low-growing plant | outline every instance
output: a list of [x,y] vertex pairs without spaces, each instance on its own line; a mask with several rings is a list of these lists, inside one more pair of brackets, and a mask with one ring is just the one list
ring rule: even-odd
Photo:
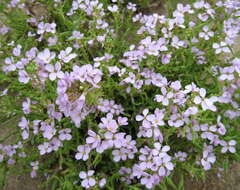
[[[164,16],[143,7],[150,7],[151,1],[103,0],[38,0],[34,1],[14,0],[1,0],[0,5],[1,26],[0,31],[0,54],[1,62],[0,83],[2,88],[0,98],[1,128],[12,127],[11,133],[0,139],[0,175],[4,175],[18,165],[22,165],[22,172],[29,172],[32,179],[38,175],[46,177],[45,187],[50,185],[52,189],[72,190],[79,189],[127,189],[131,190],[150,189],[183,189],[184,177],[203,177],[208,170],[224,170],[235,160],[240,161],[239,147],[240,137],[239,129],[240,115],[240,64],[239,51],[235,43],[240,33],[240,3],[236,0],[214,1],[193,1],[189,4],[177,4],[176,9],[167,11]],[[178,176],[178,183],[174,182],[173,175]]]

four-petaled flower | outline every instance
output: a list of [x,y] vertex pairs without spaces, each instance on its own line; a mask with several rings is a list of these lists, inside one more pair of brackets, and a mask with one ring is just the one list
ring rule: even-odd
[[44,63],[48,64],[49,63],[55,58],[56,54],[54,52],[50,52],[50,50],[46,48],[47,49],[43,49],[45,50],[43,51],[39,53],[38,52],[37,58],[40,60]]
[[61,50],[59,56],[58,54],[58,58],[64,62],[64,63],[68,63],[69,62],[73,59],[77,57],[77,54],[75,53],[71,53],[72,51],[72,47],[67,47],[66,50]]
[[57,78],[58,78],[60,79],[64,77],[64,74],[61,70],[61,65],[58,61],[55,65],[49,64],[46,65],[45,68],[49,73],[49,78],[52,82],[53,81]]
[[223,146],[221,150],[222,153],[226,153],[228,151],[232,153],[235,153],[236,151],[235,145],[237,144],[235,140],[231,140],[227,142],[225,141],[221,141],[220,145],[221,144]]
[[86,188],[87,189],[91,188],[91,187],[95,186],[96,182],[96,181],[93,177],[94,171],[92,170],[90,170],[86,172],[83,171],[82,170],[79,174],[80,179],[84,179],[83,180],[81,183],[82,187]]
[[226,53],[230,53],[231,52],[229,48],[229,46],[228,48],[226,42],[221,42],[218,44],[219,43],[214,43],[213,46],[214,49],[216,49],[215,52],[216,54],[220,54],[222,52]]
[[78,152],[75,156],[75,157],[77,160],[81,160],[81,159],[85,161],[88,159],[89,155],[89,154],[91,150],[89,146],[90,145],[81,145],[77,147]]
[[194,99],[194,103],[197,104],[201,104],[202,107],[204,111],[206,110],[210,110],[214,112],[218,110],[217,109],[215,105],[213,104],[218,101],[218,98],[215,96],[213,96],[209,98],[205,98],[206,94],[206,90],[202,88],[199,91],[199,95],[201,96],[196,96]]
[[200,32],[199,35],[200,38],[204,38],[205,40],[209,40],[211,36],[212,38],[214,36],[214,32],[213,31],[209,31],[209,30],[208,26],[205,26],[201,29],[203,29],[203,32]]

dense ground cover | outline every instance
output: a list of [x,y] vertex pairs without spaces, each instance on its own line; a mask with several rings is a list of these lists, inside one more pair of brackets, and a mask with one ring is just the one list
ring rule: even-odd
[[[174,11],[170,6],[167,15],[149,13],[150,1],[84,0],[44,1],[23,1],[13,0],[0,2],[1,34],[1,44],[0,49],[1,63],[0,82],[2,87],[0,103],[1,121],[19,120],[12,123],[13,130],[11,134],[0,139],[0,158],[1,174],[13,170],[19,163],[22,167],[21,172],[29,172],[32,178],[41,175],[46,177],[45,185],[50,184],[52,189],[154,189],[166,189],[170,188],[183,189],[184,177],[203,177],[208,170],[223,171],[235,160],[239,160],[239,135],[240,60],[238,52],[234,50],[234,44],[239,35],[240,27],[240,3],[236,1],[193,1],[189,4],[178,4]],[[179,177],[176,184],[173,179],[174,175]]]

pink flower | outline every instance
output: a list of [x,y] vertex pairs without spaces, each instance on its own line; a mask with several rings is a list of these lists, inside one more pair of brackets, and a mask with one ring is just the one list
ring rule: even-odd
[[205,26],[201,29],[203,29],[203,32],[200,32],[199,35],[200,38],[204,38],[205,40],[209,40],[211,36],[212,38],[214,36],[214,32],[210,31],[209,30],[208,26]]
[[89,135],[86,139],[86,143],[92,146],[90,147],[93,148],[93,149],[98,147],[100,145],[101,141],[101,140],[100,136],[95,133],[94,131],[90,130],[88,130],[88,135]]
[[40,34],[44,34],[46,32],[53,33],[53,35],[56,31],[56,24],[54,23],[48,23],[40,22],[38,25],[38,29],[37,33]]
[[151,175],[147,175],[149,176],[142,177],[140,182],[141,182],[142,185],[145,185],[147,189],[152,189],[154,185],[154,181]]
[[22,103],[22,109],[24,113],[25,114],[29,114],[30,112],[30,105],[31,103],[30,98],[26,98],[28,99]]
[[79,40],[83,38],[84,36],[85,35],[78,31],[73,31],[72,34],[73,35],[69,38],[70,40],[75,39]]
[[31,174],[30,174],[32,178],[38,177],[37,176],[37,172],[36,171],[38,170],[39,166],[38,167],[39,163],[38,161],[34,162],[31,162],[30,164],[32,168],[32,170]]
[[43,154],[49,153],[53,150],[52,149],[49,143],[48,142],[44,142],[43,144],[38,146],[38,148],[40,151],[40,155],[45,155]]
[[77,147],[78,151],[78,152],[75,156],[75,157],[77,160],[81,160],[81,159],[85,161],[88,159],[89,155],[89,154],[91,150],[89,146],[90,145],[81,145]]
[[54,52],[50,52],[50,50],[46,48],[43,52],[38,53],[37,58],[42,61],[42,62],[47,64],[51,62],[55,57],[55,53]]
[[113,115],[110,113],[108,113],[106,117],[101,118],[101,122],[102,121],[99,125],[100,128],[103,129],[104,129],[113,133],[117,132],[118,126],[117,122],[113,119]]
[[102,178],[99,182],[99,187],[101,188],[105,186],[106,182],[106,178]]
[[221,116],[219,116],[217,117],[217,121],[218,129],[217,130],[220,135],[225,135],[226,131],[226,129],[224,125],[221,121]]
[[156,114],[151,114],[147,116],[148,121],[150,121],[152,125],[156,127],[159,126],[163,126],[165,124],[163,120],[164,115],[163,114],[159,114],[155,115]]
[[218,98],[215,96],[210,97],[212,98],[205,98],[206,92],[206,90],[202,88],[201,88],[199,92],[200,96],[196,96],[194,99],[194,103],[197,104],[201,104],[202,107],[204,111],[209,109],[210,110],[214,112],[217,110],[216,106],[213,104],[218,101]]
[[197,88],[197,86],[193,83],[190,84],[185,86],[185,90],[183,91],[186,95],[187,94],[191,92],[199,92],[199,88]]
[[157,157],[157,161],[156,161],[159,166],[160,164],[160,167],[158,171],[159,176],[166,176],[168,172],[168,171],[172,171],[174,169],[174,165],[171,161],[171,157],[167,155],[163,156],[165,157]]
[[118,122],[119,126],[128,125],[128,118],[126,117],[120,117],[119,115],[118,120]]
[[29,121],[24,117],[22,117],[21,120],[18,125],[21,129],[22,130],[30,128],[29,127]]
[[30,78],[29,76],[25,70],[21,70],[18,72],[19,78],[18,77],[19,82],[20,82],[25,84],[29,82]]
[[61,70],[61,65],[58,61],[54,66],[50,64],[47,64],[45,67],[45,68],[49,73],[49,78],[52,82],[53,81],[57,78],[61,79],[62,78],[64,77],[64,74]]
[[205,4],[205,2],[203,1],[198,1],[193,4],[194,8],[199,9],[203,8]]
[[227,46],[226,42],[221,42],[218,44],[219,43],[214,43],[213,46],[214,49],[216,49],[215,52],[216,54],[220,54],[221,52],[226,53],[230,53],[231,52],[229,48]]
[[21,45],[17,45],[13,50],[13,55],[17,57],[21,55],[21,51],[22,47]]
[[168,151],[170,150],[170,147],[167,145],[166,145],[162,147],[163,146],[159,143],[158,142],[154,143],[154,145],[155,149],[152,150],[152,154],[155,156],[157,156],[161,158],[166,156]]
[[187,117],[189,117],[191,115],[196,115],[198,112],[198,108],[194,106],[191,106],[193,107],[189,107],[184,113],[184,116]]
[[3,90],[0,94],[0,98],[2,96],[4,96],[8,93],[8,89]]
[[213,151],[213,147],[211,146],[207,146],[205,145],[203,153],[203,158],[201,159],[201,163],[204,168],[204,170],[209,170],[211,168],[211,164],[212,164],[216,161],[216,157],[212,151]]
[[173,98],[174,95],[173,92],[169,91],[171,92],[167,92],[166,88],[164,87],[161,88],[162,95],[157,94],[156,96],[155,94],[155,98],[154,100],[158,102],[160,102],[165,106],[169,105],[169,99]]
[[96,180],[92,177],[94,173],[94,172],[93,170],[89,170],[88,172],[81,171],[79,174],[80,179],[84,179],[83,180],[81,183],[82,187],[86,188],[87,189],[91,188],[91,187],[95,186],[96,182]]
[[175,153],[174,156],[174,157],[180,161],[181,162],[182,162],[186,161],[187,155],[187,153],[179,151],[180,152]]
[[57,131],[53,126],[48,125],[44,128],[43,133],[43,137],[48,139],[48,140],[52,139],[54,135],[55,135]]
[[176,81],[172,82],[170,86],[173,90],[178,91],[181,89],[181,82],[179,81]]
[[236,144],[237,144],[235,140],[231,140],[227,142],[225,141],[221,141],[221,143],[220,143],[223,147],[221,150],[222,153],[226,153],[228,151],[232,153],[235,153],[236,151],[236,147],[235,149]]
[[134,13],[137,9],[136,8],[136,4],[129,2],[128,1],[127,8],[127,9],[133,11]]
[[61,50],[59,56],[58,54],[58,58],[64,62],[64,63],[68,63],[69,62],[73,59],[77,57],[77,54],[75,53],[71,53],[72,51],[72,47],[67,47],[66,50]]
[[184,120],[180,114],[173,114],[170,116],[170,120],[168,120],[168,124],[171,126],[173,126],[177,128],[178,128],[184,125]]
[[29,138],[29,131],[27,130],[23,130],[21,134],[23,140],[25,140]]
[[127,159],[127,155],[124,149],[122,148],[119,150],[113,150],[112,153],[113,157],[114,155],[113,159],[115,162],[119,162],[121,160],[126,160]]
[[53,151],[57,151],[59,148],[63,146],[62,142],[57,138],[55,136],[50,142],[51,148]]
[[162,56],[161,60],[163,64],[167,64],[170,63],[170,58],[171,60],[172,55],[173,54],[170,53],[166,54],[162,55]]
[[175,35],[172,39],[171,45],[177,49],[179,49],[179,47],[183,47],[184,45],[184,41],[180,41],[178,37],[176,36]]
[[48,46],[55,46],[57,44],[57,40],[58,40],[57,36],[52,36],[54,37],[49,37],[48,40]]
[[72,139],[71,130],[70,128],[65,128],[67,129],[60,130],[59,133],[59,139],[62,141],[67,140],[68,141]]
[[110,5],[107,7],[110,12],[117,12],[118,10],[118,6],[116,5],[111,5],[113,6]]
[[210,97],[212,98],[205,98],[201,105],[202,105],[203,110],[208,110],[208,109],[214,112],[218,111],[217,110],[216,106],[213,104],[218,101],[218,98],[215,96]]
[[142,115],[137,115],[136,117],[136,121],[141,121],[145,120],[149,112],[149,110],[148,109],[144,109],[142,113],[143,113],[143,117]]

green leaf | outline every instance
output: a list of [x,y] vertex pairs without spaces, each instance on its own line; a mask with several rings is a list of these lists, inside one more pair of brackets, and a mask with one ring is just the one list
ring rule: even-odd
[[97,154],[97,155],[93,162],[93,166],[96,167],[98,164],[99,163],[101,162],[102,158],[101,154]]
[[[4,187],[4,183],[5,183],[5,176],[6,176],[6,171],[5,168],[3,167],[2,168],[0,167],[0,189]],[[1,166],[1,165],[0,165]]]
[[184,175],[182,174],[180,174],[180,178],[178,186],[178,190],[184,190]]
[[55,9],[51,11],[51,13],[54,19],[55,20],[59,30],[62,32],[70,31],[74,29],[74,26],[70,20],[66,19],[62,11],[60,11]]
[[170,186],[176,190],[178,189],[171,178],[169,177],[165,177],[166,181]]
[[17,39],[19,38],[25,34],[27,30],[27,21],[26,23],[27,18],[25,14],[17,9],[10,13],[11,14],[6,15],[8,19],[6,22],[6,23],[10,28],[14,30],[13,33],[14,36],[12,37]]

